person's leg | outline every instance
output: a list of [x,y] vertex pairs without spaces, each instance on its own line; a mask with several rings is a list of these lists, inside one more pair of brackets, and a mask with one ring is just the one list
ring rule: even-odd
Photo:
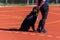
[[45,32],[44,27],[45,23],[48,13],[49,8],[43,9],[45,8],[41,8],[40,10],[42,15],[42,18],[39,23],[37,31],[40,32]]

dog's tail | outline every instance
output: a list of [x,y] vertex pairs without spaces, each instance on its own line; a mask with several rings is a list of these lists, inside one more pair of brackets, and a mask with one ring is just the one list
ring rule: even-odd
[[0,28],[0,30],[9,31],[18,31],[20,29],[10,28],[12,29]]

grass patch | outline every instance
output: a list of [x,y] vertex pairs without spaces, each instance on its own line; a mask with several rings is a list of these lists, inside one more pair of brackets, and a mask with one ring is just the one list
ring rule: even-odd
[[60,6],[60,4],[51,3],[50,6]]
[[[16,4],[12,3],[4,4],[6,3],[0,3],[0,6],[26,6],[28,4],[24,3],[26,4],[22,3],[24,4],[21,3],[17,3],[19,4],[15,3]],[[50,3],[50,6],[60,6],[60,4],[58,4]]]
[[20,3],[18,4],[14,3],[16,4],[12,3],[4,4],[6,3],[0,3],[0,6],[25,6],[27,4],[22,4]]
[[5,4],[4,3],[0,3],[0,6],[4,6]]

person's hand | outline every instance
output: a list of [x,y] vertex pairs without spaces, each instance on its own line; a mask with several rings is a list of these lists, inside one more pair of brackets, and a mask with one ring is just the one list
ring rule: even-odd
[[38,6],[36,6],[36,9],[39,10],[41,8]]

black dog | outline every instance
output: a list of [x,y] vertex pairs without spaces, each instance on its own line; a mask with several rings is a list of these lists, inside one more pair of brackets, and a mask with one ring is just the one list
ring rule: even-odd
[[36,7],[34,7],[30,14],[26,17],[21,25],[22,26],[18,29],[21,31],[28,31],[30,27],[31,25],[34,32],[35,30],[34,25],[36,21],[38,14],[38,9],[37,11]]

